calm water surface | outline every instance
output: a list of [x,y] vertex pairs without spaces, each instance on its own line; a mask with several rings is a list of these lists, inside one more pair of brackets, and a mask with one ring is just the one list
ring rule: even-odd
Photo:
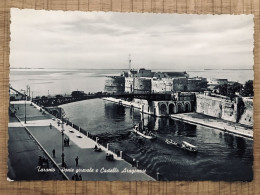
[[[18,90],[25,89],[26,85],[30,85],[31,89],[33,92],[34,97],[40,95],[48,95],[48,93],[52,95],[63,94],[69,94],[75,90],[79,90],[87,92],[95,92],[104,90],[104,86],[106,75],[119,75],[124,70],[89,70],[83,69],[81,70],[77,69],[73,70],[63,69],[11,69],[10,76],[10,82],[13,87]],[[244,83],[248,80],[253,80],[253,70],[195,70],[186,72],[192,77],[197,77],[195,76],[210,78],[227,78],[231,81],[238,81]],[[163,70],[166,71],[172,71],[170,70]]]
[[[145,121],[145,125],[149,126],[151,130],[154,130],[158,138],[152,141],[131,133],[132,126],[141,120],[140,110],[136,109],[132,109],[99,99],[95,99],[63,105],[62,107],[71,121],[93,134],[108,141],[113,148],[121,150],[137,160],[151,170],[160,173],[164,180],[225,180],[229,181],[238,180],[251,180],[253,175],[252,171],[253,155],[253,141],[251,140],[224,133],[218,130],[198,125],[193,125],[183,122],[167,118],[161,118],[144,115]],[[197,154],[192,154],[166,144],[164,139],[171,139],[181,141],[186,141],[197,146],[199,151]]]

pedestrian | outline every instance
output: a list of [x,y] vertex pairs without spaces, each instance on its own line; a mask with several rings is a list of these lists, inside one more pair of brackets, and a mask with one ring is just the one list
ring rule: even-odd
[[55,158],[55,149],[52,150],[53,158]]
[[52,124],[50,122],[50,129],[52,129]]
[[78,181],[79,179],[77,172],[75,175],[75,180]]
[[79,179],[81,182],[82,178],[81,174],[79,174],[79,175]]
[[78,162],[79,158],[78,156],[75,158],[76,166],[78,166]]

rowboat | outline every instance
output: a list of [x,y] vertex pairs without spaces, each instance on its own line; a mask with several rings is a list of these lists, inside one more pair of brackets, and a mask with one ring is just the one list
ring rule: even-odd
[[165,141],[168,145],[172,145],[176,147],[180,148],[186,151],[193,152],[198,152],[198,151],[197,147],[185,141],[179,142],[169,139],[166,139]]

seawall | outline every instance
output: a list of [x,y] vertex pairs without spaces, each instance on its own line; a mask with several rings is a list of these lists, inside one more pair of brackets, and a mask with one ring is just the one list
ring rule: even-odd
[[179,114],[171,115],[171,118],[176,119],[182,121],[189,122],[187,123],[197,124],[212,128],[221,130],[222,131],[229,133],[238,135],[249,138],[253,139],[253,129],[250,128],[243,125],[241,125],[237,123],[228,122],[221,119],[216,119],[212,117],[206,116],[202,114],[194,113],[187,113],[183,114]]
[[196,112],[199,113],[217,118],[233,122],[247,125],[253,127],[254,122],[253,117],[253,99],[247,98],[236,98],[232,100],[221,97],[216,96],[212,95],[198,94],[196,96]]
[[[216,129],[226,132],[242,136],[244,137],[253,138],[253,130],[251,126],[251,125],[237,123],[232,121],[230,122],[221,118],[220,118],[213,116],[208,116],[202,113],[198,113],[193,112],[189,113],[185,113],[173,114],[167,116],[169,117],[190,123],[197,124]],[[102,98],[105,100],[117,103],[122,105],[125,106],[131,107],[132,106],[139,109],[142,109],[142,102],[136,103],[139,101],[135,102],[128,102],[120,99],[112,98]],[[217,104],[217,106],[222,104],[222,102],[217,103],[219,104],[215,103],[215,107]],[[152,114],[148,112],[147,111],[146,113],[144,109],[144,113],[148,114]],[[248,116],[245,112],[245,117],[249,117]],[[215,112],[213,110],[212,113],[214,113]]]

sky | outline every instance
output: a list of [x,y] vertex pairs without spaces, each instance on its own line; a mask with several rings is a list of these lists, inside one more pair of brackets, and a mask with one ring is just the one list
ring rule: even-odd
[[128,69],[128,64],[129,54],[131,54],[131,68],[168,69],[180,69],[184,70],[193,69],[252,69],[254,64],[253,57],[253,36],[254,30],[253,15],[202,15],[180,14],[127,13],[101,12],[55,11],[35,10],[11,8],[11,31],[10,54],[10,64],[11,68],[54,68],[77,69]]

